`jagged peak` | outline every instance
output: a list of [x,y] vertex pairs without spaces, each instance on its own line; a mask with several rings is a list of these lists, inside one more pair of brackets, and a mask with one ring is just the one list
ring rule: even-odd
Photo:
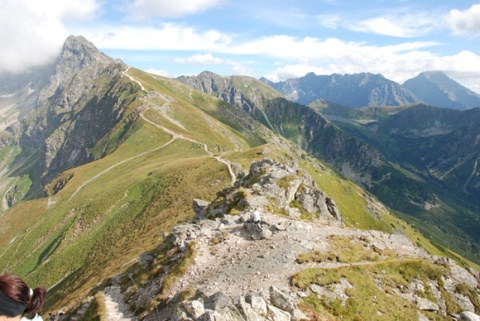
[[63,46],[63,50],[68,50],[68,48],[74,47],[83,46],[91,48],[95,50],[97,50],[93,43],[89,41],[84,37],[80,35],[81,36],[70,35],[65,41]]
[[115,59],[110,57],[98,50],[94,44],[82,36],[75,36],[71,35],[65,41],[60,54],[59,61],[60,64],[65,65],[65,64],[70,67],[75,67],[82,68],[89,65],[96,64],[106,65],[115,62]]
[[432,76],[441,76],[446,78],[450,78],[442,71],[438,70],[431,70],[429,71],[425,71],[420,73],[418,76],[423,76],[428,78]]

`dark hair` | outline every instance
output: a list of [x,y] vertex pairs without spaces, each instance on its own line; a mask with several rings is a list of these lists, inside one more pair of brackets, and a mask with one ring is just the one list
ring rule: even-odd
[[0,295],[3,300],[10,300],[10,303],[15,304],[14,308],[8,310],[0,305],[0,315],[16,316],[21,314],[29,319],[33,318],[37,314],[39,314],[44,303],[46,295],[46,290],[41,287],[34,288],[32,295],[30,289],[23,279],[17,276],[9,274],[0,275]]

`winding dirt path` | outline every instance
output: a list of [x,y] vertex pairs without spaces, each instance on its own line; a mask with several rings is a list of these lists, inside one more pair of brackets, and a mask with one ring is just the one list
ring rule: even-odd
[[106,317],[106,321],[136,321],[137,319],[132,313],[128,311],[128,308],[123,301],[123,295],[121,292],[120,286],[112,286],[105,289],[105,297]]
[[172,136],[172,139],[181,139],[186,140],[195,144],[201,145],[203,149],[209,156],[209,157],[213,158],[227,166],[229,173],[231,177],[232,186],[236,180],[236,176],[232,169],[230,162],[229,162],[218,155],[216,155],[209,150],[207,145],[205,144],[177,133],[163,126],[159,125],[145,117],[144,112],[140,113],[140,117],[147,122],[160,129]]
[[[189,141],[195,144],[201,145],[204,150],[208,155],[209,157],[213,158],[227,166],[231,179],[232,186],[236,180],[236,176],[233,170],[230,162],[224,159],[220,155],[216,155],[209,150],[207,145],[177,133],[148,119],[144,114],[145,111],[149,110],[148,108],[140,113],[140,117],[145,121],[150,124],[160,129],[168,134],[172,136],[171,140],[164,144],[151,150],[142,153],[137,155],[121,161],[107,168],[94,176],[80,185],[70,197],[69,200],[76,196],[85,186],[118,166],[135,159],[143,156],[147,154],[158,150],[163,148],[167,146],[177,139],[181,139]],[[128,68],[122,73],[132,81],[136,82],[145,92],[145,89],[142,84],[131,76],[127,74]],[[167,101],[164,105],[168,105],[171,101]]]
[[70,200],[79,193],[81,189],[88,184],[95,180],[99,177],[105,174],[118,166],[135,159],[143,156],[149,153],[156,151],[165,147],[172,143],[175,139],[176,138],[172,138],[171,140],[164,144],[151,150],[143,152],[137,155],[121,161],[107,168],[94,176],[80,185],[76,190],[70,197],[69,200]]

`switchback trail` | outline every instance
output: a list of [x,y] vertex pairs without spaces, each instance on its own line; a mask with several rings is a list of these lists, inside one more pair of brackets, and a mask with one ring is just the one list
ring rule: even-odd
[[[135,159],[143,156],[147,154],[158,150],[163,148],[167,146],[177,139],[181,139],[186,140],[198,145],[202,146],[203,150],[207,153],[209,157],[213,158],[222,163],[226,165],[228,170],[231,177],[231,184],[233,185],[236,179],[236,176],[229,161],[223,159],[220,155],[216,155],[209,150],[207,145],[177,133],[148,119],[143,113],[150,108],[148,108],[140,113],[140,117],[146,122],[160,129],[168,134],[172,136],[171,140],[164,144],[160,146],[116,163],[105,169],[80,185],[70,197],[69,200],[76,196],[85,186],[118,166]],[[128,69],[122,73],[130,79],[130,80],[136,82],[145,92],[145,89],[142,84],[131,76],[127,74]],[[169,102],[165,103],[169,105]]]

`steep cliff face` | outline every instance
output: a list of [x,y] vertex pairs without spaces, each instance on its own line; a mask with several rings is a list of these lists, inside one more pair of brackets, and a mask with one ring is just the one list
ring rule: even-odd
[[395,106],[413,103],[421,101],[414,94],[400,85],[378,74],[365,73],[338,75],[340,74],[326,75],[316,75],[312,72],[302,77],[283,81],[276,83],[269,82],[270,85],[293,101],[306,105],[318,99],[322,99],[344,105],[353,107],[376,106]]
[[[11,135],[6,139],[10,142],[15,142],[27,155],[36,155],[31,179],[35,188],[40,188],[54,176],[67,169],[84,164],[104,155],[107,149],[98,148],[97,143],[116,126],[131,103],[136,100],[140,88],[121,76],[126,67],[122,62],[117,62],[100,52],[89,42],[82,37],[71,37],[67,39],[57,60],[50,66],[45,68],[43,74],[37,76],[43,80],[37,82],[36,94],[18,103],[19,106],[29,106],[30,111],[17,123],[8,128]],[[128,129],[128,120],[123,126]]]

